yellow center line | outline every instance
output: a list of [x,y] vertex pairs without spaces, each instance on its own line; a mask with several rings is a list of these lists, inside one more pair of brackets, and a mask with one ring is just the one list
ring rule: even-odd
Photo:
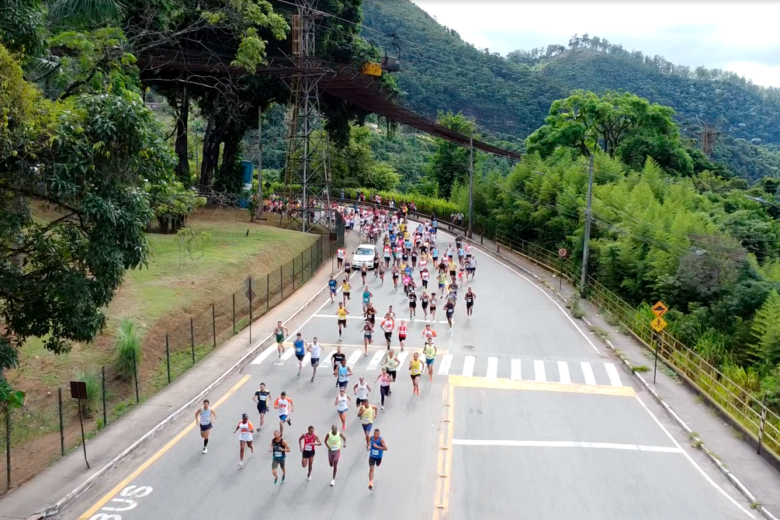
[[500,378],[492,379],[477,377],[469,377],[454,375],[449,375],[449,384],[457,387],[490,389],[540,391],[619,396],[634,397],[635,393],[631,387],[622,386],[588,385],[552,382],[544,382],[504,379]]
[[[78,520],[85,520],[89,519],[101,508],[143,472],[147,469],[167,452],[196,426],[192,423],[187,427],[134,471],[124,479],[98,501],[88,510],[84,514],[80,516]],[[211,407],[215,409],[222,404],[246,383],[252,377],[249,375],[244,375],[229,391]]]

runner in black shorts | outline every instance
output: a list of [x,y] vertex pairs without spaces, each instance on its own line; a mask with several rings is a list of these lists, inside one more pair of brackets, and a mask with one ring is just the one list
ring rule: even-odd
[[410,320],[413,320],[416,314],[417,296],[414,290],[410,290],[408,294],[408,301],[410,317]]
[[307,480],[311,480],[311,476],[314,454],[315,456],[315,446],[319,446],[322,444],[318,436],[315,434],[313,426],[309,426],[306,434],[301,435],[299,438],[299,447],[302,453],[302,468],[308,468]]
[[257,410],[260,416],[260,420],[259,427],[256,429],[257,433],[261,431],[264,424],[264,418],[265,414],[269,411],[268,405],[268,401],[270,393],[266,388],[264,383],[261,383],[258,391],[255,392],[253,399],[257,404]]
[[472,291],[471,287],[469,287],[465,296],[467,316],[471,316],[473,311],[473,304],[475,299],[475,295]]

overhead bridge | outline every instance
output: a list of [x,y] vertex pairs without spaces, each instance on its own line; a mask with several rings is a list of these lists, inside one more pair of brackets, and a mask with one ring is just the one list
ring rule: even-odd
[[[256,73],[288,79],[299,74],[313,75],[321,78],[319,84],[320,91],[324,94],[344,101],[392,121],[421,131],[433,136],[467,147],[470,143],[470,137],[449,129],[442,125],[413,112],[400,105],[395,93],[381,85],[378,80],[363,74],[353,65],[346,65],[314,58],[307,58],[309,67],[300,69],[295,60],[287,57],[274,57],[268,59],[268,63],[257,68]],[[176,50],[162,51],[158,49],[152,52],[142,53],[138,56],[137,65],[145,72],[180,70],[196,74],[208,73],[212,75],[241,76],[249,73],[243,68],[231,66],[228,58],[223,58],[212,53],[181,52]],[[478,140],[473,140],[473,147],[484,152],[511,159],[520,160],[522,156],[517,152],[500,148]]]

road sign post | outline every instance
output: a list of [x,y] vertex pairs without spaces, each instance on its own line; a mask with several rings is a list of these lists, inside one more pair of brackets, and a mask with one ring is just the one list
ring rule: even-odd
[[87,387],[86,382],[80,381],[70,381],[71,397],[73,399],[78,399],[77,407],[78,407],[81,430],[82,443],[85,461],[88,469],[90,469],[89,463],[87,457],[85,436],[83,424],[82,406],[80,401],[88,399]]
[[651,328],[655,331],[653,335],[655,340],[654,343],[655,355],[653,373],[653,383],[656,384],[657,365],[661,340],[661,334],[668,324],[662,317],[668,311],[668,307],[663,302],[659,301],[652,307],[652,311],[656,317],[656,318],[651,321]]

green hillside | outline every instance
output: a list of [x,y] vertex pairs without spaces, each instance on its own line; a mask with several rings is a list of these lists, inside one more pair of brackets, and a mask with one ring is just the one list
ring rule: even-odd
[[552,44],[544,48],[512,52],[506,57],[479,49],[463,41],[455,31],[444,27],[409,0],[364,0],[364,37],[385,49],[393,57],[398,52],[388,34],[396,33],[401,50],[402,71],[396,75],[406,104],[416,111],[432,118],[439,111],[461,112],[477,121],[481,129],[504,139],[517,141],[526,137],[542,124],[552,101],[565,97],[574,89],[590,90],[600,94],[607,90],[626,90],[656,103],[673,107],[683,132],[697,148],[702,122],[711,125],[719,134],[711,157],[722,162],[735,174],[752,181],[762,177],[780,175],[780,154],[765,145],[780,144],[780,90],[758,87],[730,72],[673,65],[660,56],[650,57],[638,51],[629,51],[596,37],[573,37],[567,46]]

